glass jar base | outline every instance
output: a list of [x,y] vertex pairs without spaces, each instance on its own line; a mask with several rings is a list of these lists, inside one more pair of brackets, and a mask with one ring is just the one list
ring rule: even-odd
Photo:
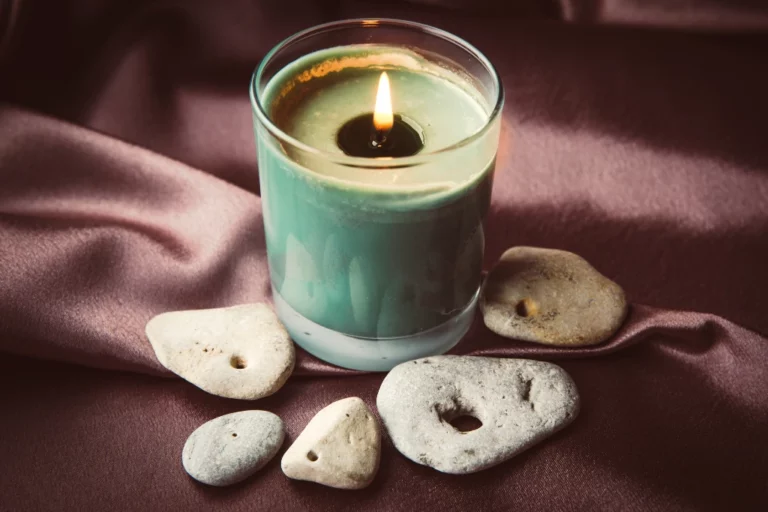
[[409,336],[382,338],[366,338],[347,335],[324,327],[306,318],[291,307],[273,287],[273,298],[277,315],[294,341],[308,352],[325,361],[344,368],[367,371],[388,371],[400,363],[418,358],[442,354],[454,347],[468,331],[473,321],[479,295],[479,289],[465,308],[447,322],[425,331]]

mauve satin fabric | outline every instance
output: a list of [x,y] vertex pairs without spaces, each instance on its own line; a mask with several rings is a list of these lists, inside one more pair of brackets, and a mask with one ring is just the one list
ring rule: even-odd
[[[529,16],[524,20],[404,3],[280,1],[148,2],[0,0],[0,166],[0,439],[0,510],[623,510],[768,510],[768,151],[766,125],[768,117],[768,34],[679,32],[623,27],[571,25]],[[527,244],[575,250],[624,287],[633,305],[625,327],[605,345],[583,349],[556,349],[509,341],[489,333],[479,319],[454,353],[493,356],[518,356],[557,361],[572,375],[584,400],[581,415],[572,426],[505,464],[471,476],[448,476],[406,460],[385,439],[380,473],[367,491],[341,491],[284,478],[277,458],[255,477],[229,489],[214,489],[195,483],[183,471],[180,460],[184,439],[203,422],[221,414],[251,408],[272,410],[286,421],[289,445],[316,411],[334,400],[357,394],[372,406],[383,375],[340,370],[300,352],[296,373],[276,395],[253,403],[214,398],[161,368],[142,332],[147,319],[161,311],[221,306],[270,299],[247,83],[254,67],[270,47],[292,32],[331,19],[376,14],[426,21],[464,36],[487,54],[503,77],[507,98],[492,209],[488,222],[486,267],[511,245]],[[709,8],[729,10],[728,4],[706,2]],[[622,2],[571,4],[615,6]]]

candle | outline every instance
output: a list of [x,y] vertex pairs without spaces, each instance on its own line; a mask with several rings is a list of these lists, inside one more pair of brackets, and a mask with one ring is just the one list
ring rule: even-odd
[[[386,20],[337,22],[293,37],[274,49],[257,70],[251,90],[256,128],[264,222],[272,288],[277,312],[294,340],[309,351],[336,364],[359,369],[384,370],[411,358],[444,352],[459,340],[471,323],[479,287],[484,239],[482,222],[489,205],[498,135],[502,94],[494,70],[478,52],[451,35],[416,24]],[[435,40],[416,46],[396,43],[418,32]],[[476,59],[472,70],[453,61],[460,49],[465,60]],[[328,40],[344,39],[347,44],[329,45]]]
[[395,115],[392,108],[388,74],[382,71],[379,82],[373,113],[356,116],[345,123],[338,132],[337,145],[346,155],[377,158],[410,156],[419,152],[424,146],[424,139],[423,132],[415,122],[407,120],[399,115]]

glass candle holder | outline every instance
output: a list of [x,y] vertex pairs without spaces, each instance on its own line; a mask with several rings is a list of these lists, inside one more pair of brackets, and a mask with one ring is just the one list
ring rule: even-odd
[[[296,343],[323,360],[348,368],[383,371],[410,359],[443,353],[453,347],[468,330],[473,320],[480,287],[484,242],[483,220],[489,208],[504,91],[492,64],[473,46],[442,30],[405,20],[343,20],[315,27],[288,38],[267,54],[254,74],[250,90],[257,144],[263,216],[273,297],[277,314]],[[381,115],[380,104],[392,111]]]

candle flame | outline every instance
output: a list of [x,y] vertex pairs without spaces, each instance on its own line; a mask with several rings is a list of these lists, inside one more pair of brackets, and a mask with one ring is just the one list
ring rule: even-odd
[[382,72],[379,82],[378,87],[374,111],[373,120],[374,128],[378,131],[389,131],[392,127],[394,123],[389,80],[386,72]]

